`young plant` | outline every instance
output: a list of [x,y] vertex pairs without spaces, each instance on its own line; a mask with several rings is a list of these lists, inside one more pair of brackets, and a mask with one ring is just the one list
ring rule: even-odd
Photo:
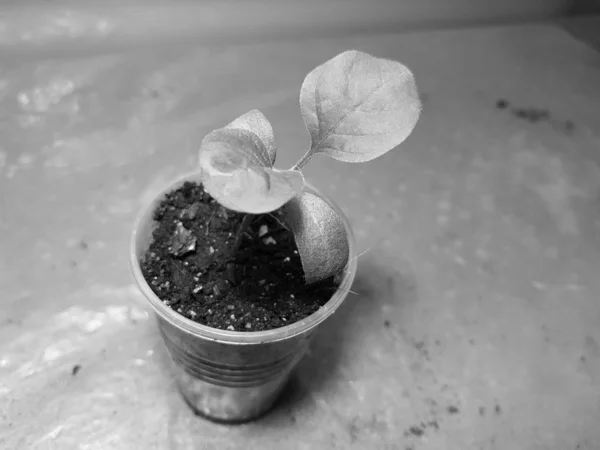
[[[398,62],[375,57],[352,49],[340,54],[311,71],[304,80],[300,93],[300,108],[307,129],[310,135],[310,147],[297,164],[287,171],[274,168],[276,148],[273,130],[267,118],[256,109],[239,117],[225,127],[211,132],[203,140],[199,155],[199,161],[204,189],[224,207],[246,214],[265,214],[284,206],[287,222],[294,233],[307,284],[327,278],[337,273],[345,267],[348,257],[348,245],[343,224],[336,212],[322,198],[303,190],[305,181],[301,171],[314,155],[322,154],[344,162],[365,162],[381,156],[404,141],[412,131],[420,115],[421,107],[415,82],[410,70]],[[242,221],[241,233],[250,219]]]

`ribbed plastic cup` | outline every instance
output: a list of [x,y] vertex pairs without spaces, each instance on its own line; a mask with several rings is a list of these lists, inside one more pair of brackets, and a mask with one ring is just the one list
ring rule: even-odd
[[179,188],[187,181],[200,182],[200,173],[194,173],[182,177],[170,185],[147,206],[142,211],[135,222],[130,249],[130,264],[136,283],[156,313],[161,334],[174,363],[177,384],[186,402],[199,414],[213,420],[227,422],[243,422],[255,419],[269,410],[284,387],[292,371],[305,353],[316,330],[342,303],[350,290],[356,271],[355,241],[347,219],[336,205],[311,186],[307,186],[306,190],[317,194],[330,204],[340,215],[346,228],[349,244],[349,261],[342,274],[340,286],[327,303],[313,314],[298,322],[274,330],[241,332],[216,329],[196,323],[177,313],[162,302],[151,289],[141,272],[140,264],[152,240],[152,233],[157,225],[153,218],[155,209],[168,193]]

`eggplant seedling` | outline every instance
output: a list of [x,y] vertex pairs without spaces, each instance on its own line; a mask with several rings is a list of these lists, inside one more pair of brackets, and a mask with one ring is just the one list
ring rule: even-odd
[[283,170],[274,168],[277,150],[272,125],[259,110],[253,110],[239,117],[224,127],[211,132],[203,139],[199,155],[199,160],[204,188],[216,201],[226,208],[246,214],[237,232],[237,242],[254,215],[267,214],[284,206],[286,222],[293,231],[304,271],[306,283],[310,284],[336,274],[344,268],[348,259],[348,246],[344,227],[337,213],[320,197],[304,191],[305,181],[302,170],[315,155],[324,155],[343,162],[358,163],[373,160],[401,144],[411,133],[419,118],[421,107],[414,78],[410,70],[399,62],[378,58],[363,52],[351,50],[340,54],[311,71],[304,80],[300,93],[300,108],[310,139],[310,146],[302,158],[291,169]]
[[356,51],[344,52],[311,71],[301,85],[300,109],[311,140],[305,155],[290,170],[275,169],[276,147],[272,126],[263,114],[254,109],[204,137],[199,154],[200,169],[177,180],[164,189],[140,215],[133,230],[130,262],[136,282],[159,317],[158,326],[173,360],[177,385],[187,403],[199,414],[219,421],[240,422],[256,418],[272,407],[316,332],[346,299],[356,275],[356,245],[348,219],[334,201],[306,182],[301,170],[319,153],[344,162],[364,162],[374,159],[402,143],[412,131],[420,114],[420,104],[413,76],[402,64]]

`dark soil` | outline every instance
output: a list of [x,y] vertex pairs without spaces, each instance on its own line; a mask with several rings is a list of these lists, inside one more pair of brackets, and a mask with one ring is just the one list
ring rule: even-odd
[[428,429],[432,429],[435,431],[439,430],[440,426],[438,421],[434,419],[428,422],[422,422],[417,425],[413,425],[406,430],[405,429],[404,436],[407,437],[422,437],[426,433]]
[[460,411],[459,410],[456,406],[451,405],[449,406],[448,406],[447,410],[449,414],[456,414]]
[[541,122],[549,123],[559,130],[567,134],[572,134],[575,130],[575,124],[569,120],[562,121],[552,117],[551,113],[548,109],[531,107],[518,107],[512,106],[506,99],[499,99],[496,103],[496,108],[500,110],[509,110],[513,116],[533,124]]
[[412,435],[420,437],[421,436],[424,434],[424,430],[422,427],[418,426],[411,426],[409,429],[409,431]]
[[142,273],[155,294],[167,305],[189,319],[214,328],[239,331],[257,331],[277,328],[297,322],[315,312],[329,300],[338,287],[334,277],[309,286],[305,285],[303,270],[292,232],[284,225],[285,219],[281,210],[269,214],[248,216],[249,222],[244,232],[237,237],[244,215],[222,207],[206,193],[200,184],[187,182],[181,188],[168,194],[154,214],[158,225],[153,234],[153,241],[141,264]]

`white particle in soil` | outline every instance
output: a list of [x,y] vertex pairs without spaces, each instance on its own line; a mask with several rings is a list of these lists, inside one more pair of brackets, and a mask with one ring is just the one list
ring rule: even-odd
[[186,266],[188,266],[190,264],[186,261],[184,261],[183,265]]
[[250,329],[252,328],[252,324],[249,322],[247,323],[246,323],[245,327],[246,329]]
[[235,330],[233,326],[231,325],[230,324],[227,328],[227,330],[233,331]]
[[277,244],[276,240],[271,236],[267,237],[268,238],[263,239],[264,244],[267,245],[273,245]]
[[233,320],[235,320],[235,316],[233,313],[231,316],[230,314],[230,319]]
[[234,235],[231,233],[232,232],[228,233],[228,237],[232,237]]
[[215,250],[211,245],[209,248],[209,253],[212,254],[216,251]]
[[295,298],[295,295],[294,294],[290,294],[290,298],[293,299]]
[[198,282],[199,280],[199,278],[198,277],[194,277],[194,281]]
[[295,249],[293,253],[297,255],[298,253],[297,249],[296,251]]
[[214,313],[213,312],[212,309],[208,309],[207,313],[210,314]]
[[180,307],[179,309],[178,307],[177,312],[182,313],[182,309]]
[[234,305],[228,305],[227,307],[229,310],[233,310],[235,308]]
[[264,224],[260,226],[258,233],[259,237],[261,237],[268,233],[268,226]]
[[195,311],[190,311],[189,314],[191,317],[195,317],[197,315]]
[[285,317],[281,319],[284,321],[288,321],[287,320]]
[[291,260],[291,258],[290,257],[286,257],[283,261],[284,262],[290,262]]
[[201,286],[197,286],[193,291],[194,294],[196,294],[202,290],[203,288],[203,286],[199,285]]

